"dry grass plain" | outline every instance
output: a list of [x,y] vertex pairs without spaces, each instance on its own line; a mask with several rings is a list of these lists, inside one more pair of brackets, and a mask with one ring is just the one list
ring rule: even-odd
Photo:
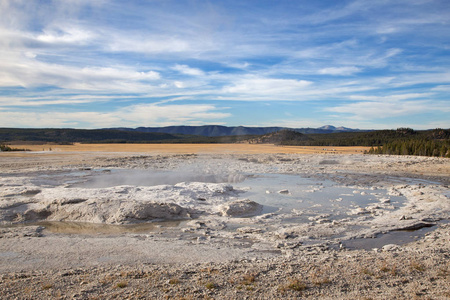
[[[290,146],[279,146],[271,144],[86,144],[76,143],[72,145],[55,145],[53,144],[35,145],[13,144],[8,146],[13,148],[26,149],[33,151],[71,152],[133,152],[150,153],[173,154],[212,154],[216,153],[257,154],[272,154],[281,153],[292,154],[296,153],[301,154],[351,154],[362,153],[371,147],[336,147]],[[24,154],[19,152],[8,152],[1,155],[14,156],[19,156]]]

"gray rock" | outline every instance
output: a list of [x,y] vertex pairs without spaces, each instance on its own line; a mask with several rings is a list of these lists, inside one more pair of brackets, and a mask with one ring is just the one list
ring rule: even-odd
[[394,244],[387,244],[382,247],[382,251],[390,252],[391,251],[396,251],[400,249],[400,247],[398,245]]
[[261,212],[263,206],[255,202],[248,199],[244,199],[246,200],[239,200],[228,203],[223,205],[219,208],[220,210],[221,215],[225,216],[238,217],[243,217],[255,215]]

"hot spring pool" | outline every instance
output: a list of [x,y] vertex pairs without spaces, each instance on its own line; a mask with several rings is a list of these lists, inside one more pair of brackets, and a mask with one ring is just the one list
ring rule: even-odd
[[291,214],[284,222],[306,222],[320,218],[332,221],[347,218],[353,218],[368,214],[378,208],[394,210],[405,202],[406,197],[389,195],[387,190],[374,187],[356,186],[346,186],[330,180],[321,180],[310,178],[297,174],[242,174],[238,173],[230,174],[201,173],[193,172],[142,170],[129,169],[125,170],[118,169],[114,170],[94,170],[80,175],[75,183],[73,178],[69,183],[69,187],[95,188],[104,188],[124,185],[143,186],[172,185],[183,182],[228,183],[232,185],[234,189],[241,191],[240,198],[247,198],[264,206],[262,213]]

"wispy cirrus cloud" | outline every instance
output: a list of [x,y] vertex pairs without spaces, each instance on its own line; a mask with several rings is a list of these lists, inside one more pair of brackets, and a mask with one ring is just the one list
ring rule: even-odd
[[442,101],[437,102],[428,100],[423,100],[419,101],[369,101],[350,103],[337,106],[324,108],[325,112],[326,111],[351,115],[352,119],[369,120],[381,119],[400,116],[411,116],[424,113],[425,112],[450,112],[450,108],[446,102]]
[[7,60],[0,62],[0,86],[20,86],[25,87],[54,86],[63,89],[96,90],[102,90],[131,91],[144,82],[157,80],[161,77],[159,73],[151,70],[145,71],[139,71],[127,66],[101,67],[82,67],[52,63],[40,61],[25,53],[21,56],[14,56]]
[[353,95],[349,96],[349,99],[355,100],[374,101],[382,101],[386,102],[391,101],[397,101],[415,99],[426,99],[431,97],[435,94],[431,93],[409,93],[405,94],[394,94],[382,96],[360,95]]
[[112,127],[122,120],[121,116],[105,112],[94,112],[90,111],[78,112],[59,112],[61,111],[43,112],[15,111],[0,111],[0,119],[1,117],[0,126],[3,127],[35,127],[38,123],[40,128],[56,128],[67,127],[90,128],[95,128]]
[[267,78],[255,76],[247,76],[237,81],[233,82],[231,86],[225,86],[222,91],[223,96],[237,94],[239,99],[250,97],[253,97],[253,100],[268,99],[274,100],[283,99],[292,99],[297,93],[301,93],[303,90],[312,85],[312,82],[304,80],[285,79],[275,78]]
[[96,111],[78,111],[74,112],[54,111],[13,111],[6,109],[0,111],[0,127],[34,127],[38,124],[43,127],[70,127],[95,128],[116,127],[119,123],[129,127],[148,126],[185,125],[201,125],[214,120],[226,119],[231,114],[213,105],[175,105],[140,104],[136,105],[126,106],[115,110],[102,112]]
[[[233,120],[229,125],[240,125],[239,117],[251,114],[255,116],[251,124],[276,122],[291,123],[302,117],[312,123],[311,119],[293,112],[308,111],[322,122],[344,119],[343,126],[368,125],[376,126],[378,122],[395,125],[387,118],[412,114],[423,116],[417,122],[449,124],[440,111],[445,111],[450,83],[448,50],[450,25],[447,21],[448,5],[441,1],[372,1],[366,0],[324,1],[299,1],[276,3],[254,1],[244,2],[239,1],[199,3],[184,1],[146,1],[88,0],[49,1],[1,0],[0,7],[0,57],[0,111],[18,115],[26,113],[39,126],[44,123],[45,109],[61,116],[56,126],[94,126],[78,114],[58,113],[69,110],[82,111],[102,124],[113,123],[117,126],[139,122],[146,124],[222,122]],[[264,107],[254,110],[243,102],[257,103],[277,100],[277,109]],[[157,114],[168,114],[174,118],[159,118]],[[146,120],[140,111],[145,111],[150,118]],[[187,116],[177,109],[191,113]],[[246,106],[247,113],[239,111]],[[285,122],[279,116],[285,115]]]
[[230,116],[230,112],[224,112],[213,105],[204,104],[168,105],[141,104],[123,108],[118,111],[127,120],[131,123],[138,124],[144,124],[144,126],[156,126],[160,124],[168,125],[173,124],[180,125],[187,124],[191,125],[204,124],[205,121],[208,121],[220,119],[224,119]]
[[82,45],[87,44],[97,37],[98,35],[89,30],[86,30],[79,27],[69,26],[65,25],[64,27],[60,28],[44,29],[43,32],[38,34],[33,38],[37,41],[44,43],[55,45],[61,44],[66,45],[75,45],[73,44]]
[[187,75],[198,76],[202,76],[206,74],[201,70],[197,68],[192,68],[186,65],[180,65],[178,64],[171,68],[183,74]]
[[357,67],[351,66],[347,67],[334,67],[324,68],[319,70],[319,74],[334,75],[351,75],[362,71],[362,69]]

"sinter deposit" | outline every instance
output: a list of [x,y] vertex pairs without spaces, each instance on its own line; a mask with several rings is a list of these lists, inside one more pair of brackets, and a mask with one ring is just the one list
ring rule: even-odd
[[[166,276],[176,278],[176,288],[152,290],[152,297],[179,296],[187,293],[178,288],[197,278],[182,275],[189,266],[195,274],[205,263],[225,273],[226,264],[234,272],[240,272],[241,265],[235,263],[244,259],[254,274],[248,276],[250,289],[240,295],[232,293],[233,285],[218,282],[225,279],[217,274],[208,276],[219,286],[210,288],[204,284],[193,297],[208,295],[221,298],[274,297],[319,296],[313,286],[329,286],[326,297],[350,296],[352,291],[343,289],[339,293],[336,287],[349,283],[332,275],[339,271],[340,260],[348,260],[348,265],[381,260],[398,264],[411,253],[419,257],[421,241],[426,240],[427,247],[435,253],[429,267],[442,264],[441,276],[433,274],[435,283],[449,280],[448,253],[450,198],[449,185],[449,160],[437,158],[357,155],[332,155],[261,154],[257,155],[232,154],[224,155],[141,155],[81,153],[63,160],[56,154],[47,154],[44,160],[37,154],[25,158],[3,157],[1,161],[0,194],[0,266],[4,280],[12,283],[2,288],[5,297],[19,296],[14,286],[20,284],[10,272],[25,272],[26,276],[51,277],[53,270],[72,269],[92,270],[91,280],[96,281],[114,271],[120,263],[129,273],[138,272],[156,272],[164,264],[172,264]],[[448,286],[433,289],[427,286],[417,293],[425,294],[430,290],[439,298],[450,297]],[[113,284],[91,287],[92,295],[114,295],[119,290],[107,290]],[[381,299],[395,295],[411,296],[417,290],[411,286],[401,290],[393,288],[391,295],[379,294]],[[315,280],[324,281],[315,285],[309,274],[322,264],[330,266],[326,271],[318,268]],[[393,268],[401,275],[403,266],[387,266],[393,278],[384,278],[386,282],[395,279]],[[269,289],[262,276],[265,271],[268,281],[280,280],[274,288]],[[77,287],[72,290],[81,297],[89,297],[87,290]],[[40,299],[52,294],[52,287],[38,291]],[[289,279],[303,281],[297,289],[289,286]],[[367,270],[366,277],[375,278],[377,270]],[[61,287],[68,284],[53,278]],[[36,275],[30,275],[33,270],[43,272]],[[359,250],[377,248],[370,252]]]

